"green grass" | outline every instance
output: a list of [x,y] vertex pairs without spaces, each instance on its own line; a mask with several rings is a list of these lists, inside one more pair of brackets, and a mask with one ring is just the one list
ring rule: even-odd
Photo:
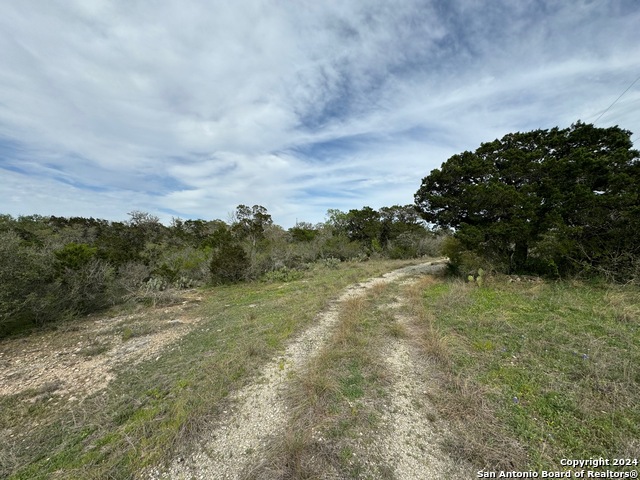
[[340,392],[347,400],[355,400],[362,397],[364,394],[364,389],[365,379],[362,373],[362,368],[359,361],[356,359],[352,359],[350,364],[348,365],[346,374],[340,380],[341,387]]
[[450,419],[459,425],[459,439],[450,447],[456,454],[465,456],[480,468],[558,469],[561,458],[639,458],[640,451],[640,291],[634,287],[599,286],[577,283],[510,283],[494,280],[482,288],[461,282],[438,283],[424,286],[414,310],[420,318],[425,352],[437,360],[444,375],[441,394],[433,399]]
[[[224,407],[227,395],[253,379],[263,365],[294,335],[310,324],[314,317],[346,286],[410,263],[397,261],[372,261],[360,263],[341,264],[335,268],[317,267],[284,284],[259,282],[203,289],[203,303],[189,314],[203,318],[192,332],[168,347],[155,359],[142,362],[134,367],[121,367],[113,372],[116,376],[107,390],[98,392],[79,403],[62,403],[51,400],[53,392],[28,392],[0,399],[0,433],[12,432],[0,446],[0,477],[15,479],[111,479],[130,478],[146,466],[156,465],[188,451],[195,439],[211,426]],[[353,395],[357,395],[357,370],[352,370],[343,385]],[[122,331],[122,341],[141,333],[131,325],[131,334]],[[101,347],[97,345],[85,355],[99,355]]]

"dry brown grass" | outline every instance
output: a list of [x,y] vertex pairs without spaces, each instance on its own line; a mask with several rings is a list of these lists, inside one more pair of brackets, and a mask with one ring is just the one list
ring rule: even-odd
[[396,321],[390,322],[386,325],[386,331],[389,336],[393,338],[407,338],[409,335],[407,328],[402,324]]
[[495,409],[487,400],[489,393],[487,388],[470,379],[454,375],[448,372],[439,377],[440,383],[435,400],[439,411],[444,418],[448,419],[455,436],[447,438],[445,446],[454,458],[464,459],[473,464],[489,470],[500,471],[517,470],[527,463],[527,454],[525,449],[505,431],[504,425],[497,419]]
[[615,320],[624,323],[633,323],[637,324],[640,323],[640,302],[634,304],[629,302],[629,294],[625,292],[615,291],[606,292],[605,298],[606,302],[606,308],[615,312]]
[[376,283],[369,289],[368,293],[369,297],[376,298],[380,297],[382,295],[386,292],[388,288],[388,284],[384,283]]
[[287,428],[281,437],[271,443],[270,448],[266,453],[267,460],[277,458],[278,462],[265,460],[244,473],[243,478],[255,480],[318,480],[322,478],[318,473],[318,468],[326,466],[322,460],[316,461],[308,454],[315,444],[310,426],[307,428]]

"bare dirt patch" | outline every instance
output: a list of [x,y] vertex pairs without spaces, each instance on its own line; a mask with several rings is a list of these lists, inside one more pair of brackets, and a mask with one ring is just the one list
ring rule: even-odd
[[114,376],[114,371],[121,365],[133,365],[160,354],[161,350],[187,333],[198,320],[191,310],[201,299],[196,291],[183,292],[180,304],[111,317],[102,316],[90,317],[60,326],[57,330],[33,334],[28,337],[6,339],[0,343],[0,396],[25,395],[25,401],[35,402],[43,395],[49,396],[49,401],[80,402],[87,396],[107,387]]

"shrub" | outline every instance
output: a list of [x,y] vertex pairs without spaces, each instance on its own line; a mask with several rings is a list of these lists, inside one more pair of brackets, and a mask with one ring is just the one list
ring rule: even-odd
[[303,276],[303,272],[298,270],[289,268],[285,266],[279,269],[268,272],[264,275],[264,280],[268,282],[288,282],[299,279]]
[[329,257],[321,260],[319,263],[323,266],[329,269],[337,269],[341,263],[340,259],[333,257]]
[[442,248],[442,254],[449,258],[448,272],[453,275],[466,277],[471,276],[476,276],[480,270],[490,273],[496,273],[496,268],[484,257],[482,257],[475,253],[465,249],[457,238],[453,237],[448,237],[443,241]]
[[388,243],[387,248],[389,257],[393,259],[401,259],[414,258],[419,256],[419,247],[422,236],[411,232],[406,232],[401,234],[394,240]]
[[417,251],[418,256],[430,256],[435,257],[443,255],[442,251],[444,243],[449,237],[449,235],[445,233],[428,233],[421,237],[418,242]]
[[362,246],[359,242],[350,241],[348,237],[341,235],[333,236],[326,239],[321,249],[321,254],[322,258],[328,258],[332,257],[337,258],[343,261],[352,259],[358,256],[358,254],[363,253]]
[[251,263],[248,256],[241,245],[237,243],[225,243],[217,248],[213,253],[210,265],[211,278],[214,283],[234,283],[246,279]]
[[14,330],[21,329],[34,324],[43,323],[47,317],[54,318],[58,316],[57,297],[50,284],[54,276],[54,266],[50,252],[38,247],[30,245],[23,241],[17,233],[10,231],[0,233],[0,300],[0,337]]
[[151,269],[147,266],[139,262],[128,262],[118,268],[114,286],[116,290],[118,290],[123,298],[135,298],[139,290],[150,277]]
[[152,271],[153,275],[161,277],[169,284],[179,288],[187,284],[193,286],[204,283],[208,279],[209,273],[209,261],[211,254],[211,248],[202,248],[198,249],[188,246],[169,249],[161,253],[157,261],[157,267]]
[[58,294],[59,308],[68,312],[79,313],[86,313],[98,310],[120,301],[120,296],[115,290],[114,279],[115,273],[113,268],[106,262],[97,259],[93,259],[84,265],[76,269],[66,268],[64,272],[53,285]]
[[61,249],[54,252],[58,269],[63,270],[67,269],[78,270],[89,263],[95,256],[97,252],[97,248],[84,244],[72,243],[67,244]]

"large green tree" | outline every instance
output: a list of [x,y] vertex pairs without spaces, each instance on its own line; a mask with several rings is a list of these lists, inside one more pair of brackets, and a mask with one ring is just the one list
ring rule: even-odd
[[601,128],[579,122],[570,127],[509,134],[498,140],[482,144],[475,152],[467,151],[453,156],[423,179],[421,187],[415,195],[415,204],[424,219],[441,227],[452,228],[461,247],[481,255],[508,271],[540,270],[562,274],[581,269],[594,269],[619,278],[632,275],[640,254],[640,164],[638,151],[632,149],[631,132],[616,127]]

